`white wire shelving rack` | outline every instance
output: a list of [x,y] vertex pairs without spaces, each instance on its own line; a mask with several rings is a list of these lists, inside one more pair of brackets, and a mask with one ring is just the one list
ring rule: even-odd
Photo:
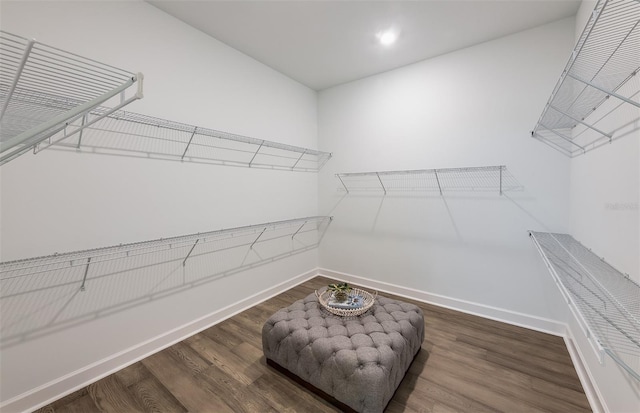
[[[86,152],[177,161],[257,168],[309,172],[318,172],[331,157],[330,153],[254,138],[125,111],[118,111],[106,115],[97,123],[85,129],[84,133],[64,142],[44,141],[35,148],[36,153],[48,147]],[[69,125],[67,129],[74,130],[82,126],[80,121]],[[104,111],[100,109],[92,111],[92,116],[101,116]]]
[[503,166],[492,166],[436,169],[351,173],[341,173],[336,175],[342,185],[342,189],[348,193],[367,192],[382,192],[386,194],[394,192],[438,192],[441,196],[445,193],[462,192],[495,192],[501,195],[507,191],[516,191],[524,189],[512,174]]
[[157,298],[199,286],[214,280],[318,247],[332,219],[329,215],[307,217],[140,242],[25,259],[0,263],[0,344],[7,344],[48,333],[85,319],[106,314]]
[[[567,64],[548,101],[531,135],[569,157],[580,155],[617,139],[622,134],[616,131],[622,126],[614,122],[601,122],[627,107],[640,108],[640,82],[634,78],[640,70],[640,2],[636,0],[599,0],[572,53]],[[640,117],[640,110],[636,110],[635,121]],[[601,112],[596,110],[602,106]]]
[[555,282],[600,358],[602,364],[606,353],[633,377],[640,382],[640,286],[626,275],[617,270],[569,235],[533,231],[529,233],[550,272]]
[[[25,38],[0,30],[0,166],[28,151],[42,140],[61,135],[65,138],[86,128],[99,120],[99,115],[88,119],[88,113],[99,106],[104,106],[99,114],[103,117],[142,97],[142,76],[35,41]],[[76,121],[80,125],[72,131],[67,126]]]

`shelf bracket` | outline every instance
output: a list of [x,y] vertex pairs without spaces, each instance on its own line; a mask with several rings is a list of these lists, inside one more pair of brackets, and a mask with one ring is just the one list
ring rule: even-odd
[[640,382],[640,374],[639,374],[631,368],[614,353],[610,350],[608,349],[604,349],[605,352],[621,367],[638,381]]
[[297,235],[297,234],[307,223],[307,221],[305,221],[295,232],[292,236],[291,238],[294,239],[295,235]]
[[306,153],[306,149],[305,149],[300,156],[296,161],[292,167],[291,166],[292,171],[297,165],[302,158]]
[[90,256],[87,260],[87,264],[86,265],[82,282],[80,289],[81,291],[85,291],[85,284],[88,273],[89,268],[91,260],[91,258]]
[[386,189],[380,177],[378,172],[376,172],[376,175],[383,189],[385,196],[387,193]]
[[633,105],[640,108],[640,103],[634,101],[618,94],[607,90],[588,81],[572,74],[568,73],[567,75],[572,78],[580,82],[590,86],[610,96],[612,96],[625,102]]
[[443,195],[442,188],[439,179],[438,175],[437,170],[434,169],[434,172],[437,183],[439,190],[439,192],[441,196]]
[[250,246],[250,249],[253,249],[253,247],[255,244],[263,234],[266,230],[267,228],[265,227],[255,240],[254,240]]
[[181,160],[183,160],[187,152],[192,141],[194,137],[197,132],[197,127],[195,127],[193,132],[192,133],[187,145],[181,157]]
[[254,154],[252,158],[249,163],[249,167],[251,167],[252,163],[260,150],[264,144],[266,142],[263,140]]
[[77,149],[79,149],[81,145],[81,142],[84,129],[88,119],[88,113],[86,113],[82,118],[81,128],[79,133],[78,142],[76,146]]
[[[117,88],[75,108],[68,112],[59,115],[53,118],[6,141],[0,143],[0,153],[3,153],[18,145],[22,144],[29,147],[33,146],[47,139],[63,128],[56,129],[54,133],[48,133],[43,137],[38,137],[38,135],[60,124],[75,120],[89,111],[94,107],[104,102],[132,85],[133,81],[129,80]],[[125,104],[120,104],[109,110],[100,116],[93,119],[85,125],[85,128],[90,126],[94,123],[107,116],[129,103],[139,98],[134,96],[126,100]],[[0,165],[5,163],[23,153],[23,149],[20,148],[8,154],[0,156]],[[52,143],[57,143],[58,141],[67,137],[66,136]],[[36,141],[33,137],[37,137]]]
[[339,174],[336,174],[336,175],[345,189],[348,195],[349,191],[347,187],[342,179]]
[[532,138],[536,139],[554,149],[560,152],[569,157],[573,157],[573,156],[572,152],[543,137],[534,131],[532,131],[532,135],[531,133]]
[[581,120],[576,118],[561,110],[552,105],[549,105],[549,107],[567,117],[593,130],[607,137],[611,140],[612,139],[612,135],[604,132],[593,126]]
[[553,129],[548,127],[541,123],[539,124],[548,130],[555,135],[566,141],[579,148],[583,151],[585,151],[585,148],[577,144],[571,139],[561,134]]
[[10,101],[26,64],[27,60],[34,45],[36,41],[32,40],[28,42],[26,47],[21,60],[17,71],[16,72],[10,88],[5,100],[4,104],[0,112],[0,120],[3,118]]
[[186,263],[187,260],[190,256],[192,252],[198,243],[199,242],[199,238],[198,237],[185,258],[182,263],[183,267],[187,264]]

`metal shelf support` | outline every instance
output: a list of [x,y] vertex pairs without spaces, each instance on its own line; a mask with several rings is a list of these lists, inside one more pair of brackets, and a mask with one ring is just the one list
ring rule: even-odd
[[85,269],[82,282],[80,289],[81,291],[85,291],[85,285],[91,260],[91,256],[87,258],[87,263]]
[[[84,292],[89,268],[96,268],[97,272],[101,265],[114,261],[120,261],[156,253],[163,260],[162,255],[171,251],[188,251],[185,256],[179,255],[179,261],[184,267],[188,259],[193,259],[195,247],[200,245],[205,250],[220,250],[212,247],[216,242],[243,239],[239,246],[253,248],[257,241],[270,242],[283,238],[307,236],[311,233],[317,232],[315,245],[317,245],[333,218],[329,216],[313,216],[246,226],[140,242],[51,255],[47,256],[30,258],[0,263],[0,282],[7,282],[34,276],[39,276],[81,269],[83,275],[80,289]],[[258,238],[254,237],[259,232]]]
[[267,229],[266,227],[265,227],[251,244],[249,248],[249,249],[253,249],[253,247],[260,238],[264,233]]
[[[568,73],[567,76],[592,87],[604,93],[608,96],[612,96],[627,103],[628,103],[640,108],[640,103],[634,101],[616,93],[608,90],[597,85],[587,80],[581,78],[574,74]],[[632,72],[632,76],[635,76],[636,72]]]
[[183,268],[185,265],[186,267],[186,262],[189,257],[200,240],[198,237],[193,245],[184,259],[182,263]]
[[184,158],[194,137],[197,132],[197,127],[195,127],[193,132],[190,137],[188,142],[183,153],[181,157],[181,160],[184,160]]
[[[36,152],[49,148],[53,150],[71,150],[95,154],[119,155],[197,163],[304,172],[318,172],[333,155],[329,153],[220,131],[199,126],[190,125],[137,113],[125,111],[114,111],[107,113],[100,109],[90,111],[91,116],[100,117],[100,121],[90,127],[85,127],[81,146],[76,143],[59,142],[42,143],[36,147]],[[73,132],[82,125],[73,122],[69,127]]]
[[376,175],[381,185],[385,195],[387,194],[386,188],[385,187],[381,179],[380,178],[379,174],[380,173],[376,172]]
[[262,141],[258,147],[256,151],[251,159],[249,163],[249,166],[250,168],[252,164],[258,154],[260,150],[264,144],[264,141]]
[[439,192],[441,196],[443,195],[442,188],[438,175],[437,170],[434,170],[434,174],[438,187]]
[[336,175],[344,189],[347,193],[358,192],[373,192],[382,190],[385,195],[395,192],[437,191],[442,197],[444,193],[461,192],[472,192],[476,191],[487,192],[495,191],[501,195],[506,191],[519,191],[523,188],[511,173],[507,169],[505,165],[500,166],[493,166],[453,168],[375,172],[340,173]]
[[19,81],[25,66],[28,58],[35,43],[35,40],[30,40],[27,44],[25,49],[17,71],[14,75],[14,78],[11,85],[6,98],[2,107],[0,114],[0,121],[3,119],[7,108],[15,91],[17,85]]
[[291,237],[293,240],[294,238],[307,223],[307,221],[305,221],[293,234]]
[[608,137],[610,140],[612,137],[612,135],[601,130],[587,123],[582,120],[576,118],[552,105],[549,105],[549,109],[550,108],[575,121],[603,135]]
[[[142,97],[142,75],[129,72],[31,40],[0,30],[0,72],[5,74],[0,81],[0,166],[29,151],[41,142],[47,140],[60,141],[83,130],[105,116]],[[100,107],[100,114],[90,121],[84,116]],[[124,93],[135,84],[137,88],[129,99]],[[79,119],[83,120],[72,128],[68,127]]]
[[[67,328],[71,323],[129,308],[133,305],[147,302],[215,282],[220,279],[313,250],[318,247],[331,222],[331,216],[311,216],[191,234],[173,237],[24,259],[0,263],[0,312],[2,316],[0,346],[14,344]],[[249,247],[261,231],[260,245],[265,248]],[[89,272],[91,272],[91,289],[89,289]],[[295,232],[295,241],[290,240]]]
[[336,174],[336,176],[340,181],[344,188],[347,194],[349,193],[349,190],[340,176],[340,174]]
[[640,373],[633,368],[640,358],[640,285],[611,266],[568,234],[559,234],[531,231],[530,236],[554,280],[590,342],[603,363],[603,356],[607,354],[634,378],[640,382]]
[[[625,106],[630,105],[640,108],[640,103],[636,100],[639,92],[638,83],[629,81],[640,72],[640,55],[637,50],[640,39],[640,0],[598,0],[589,20],[584,29],[531,134],[535,138],[570,157],[582,155],[628,134],[623,131],[616,135],[624,126],[621,120],[608,121]],[[609,100],[611,96],[620,101]]]

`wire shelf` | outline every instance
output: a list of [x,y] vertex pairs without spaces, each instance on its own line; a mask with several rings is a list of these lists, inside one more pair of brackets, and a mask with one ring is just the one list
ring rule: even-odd
[[[73,134],[64,128],[69,124],[79,119],[85,119],[84,114],[101,105],[109,105],[112,109],[104,109],[102,113],[121,108],[142,96],[142,75],[129,72],[37,42],[0,30],[0,166],[30,150],[34,145],[63,131],[63,138]],[[137,88],[134,95],[127,98],[124,93],[137,82]],[[90,124],[85,121],[73,133],[78,132]]]
[[132,305],[198,286],[216,279],[302,252],[317,248],[332,219],[329,215],[295,219],[147,241],[25,259],[0,263],[0,344],[11,343],[44,334],[93,316],[127,308]]
[[506,191],[516,191],[524,189],[505,166],[487,166],[483,167],[474,167],[416,170],[373,172],[349,173],[336,174],[346,192],[382,192],[386,194],[390,192],[439,192],[441,196],[446,192],[467,192],[471,191],[486,192],[496,192],[500,194]]
[[640,286],[628,277],[617,270],[600,258],[569,235],[539,232],[530,232],[531,237],[561,291],[574,311],[585,333],[600,352],[601,362],[604,353],[608,354],[636,379],[640,381],[640,372],[637,368],[640,357]]
[[[52,146],[57,149],[67,149],[97,153],[212,164],[309,172],[318,172],[330,158],[330,153],[248,137],[125,111],[118,111],[105,116],[102,107],[91,112],[90,116],[103,116],[101,120],[94,125],[85,129],[82,135],[78,134],[74,142],[67,141],[56,143],[55,139],[43,142],[36,148],[36,152]],[[78,120],[68,126],[69,131],[82,127],[82,121]]]
[[[531,135],[568,156],[573,157],[588,152],[627,134],[618,122],[601,122],[610,118],[624,106],[640,107],[640,81],[629,82],[638,73],[640,66],[640,2],[636,0],[599,0],[584,30]],[[640,117],[640,112],[635,111],[635,121]],[[603,109],[596,113],[597,108]]]

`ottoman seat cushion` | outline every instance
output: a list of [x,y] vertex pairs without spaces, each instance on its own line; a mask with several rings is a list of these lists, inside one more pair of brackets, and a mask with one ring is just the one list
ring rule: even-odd
[[424,340],[424,321],[422,311],[415,305],[378,296],[372,308],[360,317],[341,317],[330,314],[320,305],[314,293],[310,295],[277,312],[266,321],[261,332],[265,357],[289,372],[358,412],[382,412],[392,397]]

